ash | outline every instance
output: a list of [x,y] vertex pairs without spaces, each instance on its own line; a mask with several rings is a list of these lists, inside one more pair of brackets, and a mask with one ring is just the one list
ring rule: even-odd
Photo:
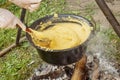
[[[44,62],[45,63],[43,63],[36,69],[35,70],[32,76],[29,80],[71,80],[71,78],[75,69],[75,63],[71,64],[72,65],[60,66],[55,66],[48,64]],[[100,62],[101,64],[100,60],[101,59],[99,59],[95,56],[87,56],[86,73],[85,71],[86,76],[85,74],[85,80],[120,80],[120,71],[118,68],[118,71],[117,71],[119,75],[119,76],[115,76],[114,73],[109,72],[108,70],[103,69],[99,68],[101,67]]]
[[41,64],[38,68],[39,69],[35,69],[33,76],[32,75],[31,79],[28,80],[70,80],[71,76],[72,76],[75,64],[76,63],[70,64],[72,65],[62,66],[55,66],[45,63]]

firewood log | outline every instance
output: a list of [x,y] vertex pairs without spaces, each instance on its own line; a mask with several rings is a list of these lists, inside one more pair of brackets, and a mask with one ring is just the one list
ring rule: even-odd
[[82,59],[76,63],[74,72],[72,76],[71,80],[85,80],[85,76],[86,68],[87,56],[85,55],[83,55]]
[[94,57],[93,63],[94,63],[93,71],[92,76],[92,80],[98,80],[99,76],[99,59],[98,61],[97,57]]

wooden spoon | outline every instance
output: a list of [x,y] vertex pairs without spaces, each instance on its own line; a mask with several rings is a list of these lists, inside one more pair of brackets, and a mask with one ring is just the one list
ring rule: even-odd
[[30,28],[27,28],[21,21],[19,25],[17,24],[18,27],[22,28],[22,30],[26,32],[31,36],[32,40],[39,44],[41,44],[41,46],[49,46],[51,41],[50,39],[44,37],[44,33],[34,30]]

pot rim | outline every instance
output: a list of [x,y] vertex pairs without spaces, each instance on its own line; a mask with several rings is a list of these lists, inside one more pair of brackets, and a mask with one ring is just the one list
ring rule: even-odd
[[[90,36],[92,32],[91,30],[89,37],[83,42],[83,43],[73,47],[65,49],[57,50],[58,49],[53,50],[55,49],[51,50],[48,49],[47,51],[47,49],[42,47],[36,46],[32,40],[31,41],[28,39],[30,41],[30,45],[31,43],[35,48],[48,52],[59,52],[70,51],[70,50],[78,48],[80,46],[84,45],[90,37]],[[58,17],[61,17],[59,16],[64,17],[68,17],[69,16],[75,18],[79,20],[81,20],[85,22],[91,27],[93,27],[92,23],[87,19],[84,17],[72,14],[58,14]],[[47,16],[46,16],[42,18],[39,18],[42,20],[43,19],[47,20],[48,18],[48,20],[52,18],[53,17],[55,16],[53,15],[49,15]],[[33,25],[36,21],[40,20],[39,19],[34,22],[33,21]],[[29,35],[27,32],[26,35]],[[31,28],[34,29],[36,28]],[[31,35],[30,38],[31,40]],[[44,23],[44,20],[43,21]],[[31,25],[31,27],[32,27],[32,26]]]

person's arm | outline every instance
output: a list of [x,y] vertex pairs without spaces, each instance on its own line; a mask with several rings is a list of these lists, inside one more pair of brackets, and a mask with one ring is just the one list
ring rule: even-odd
[[8,0],[11,2],[22,8],[24,8],[30,11],[31,12],[32,12],[39,8],[40,2],[43,0]]
[[0,28],[15,28],[16,26],[17,25],[22,28],[23,31],[27,30],[26,29],[25,25],[16,17],[9,11],[5,9],[1,8],[0,9]]

